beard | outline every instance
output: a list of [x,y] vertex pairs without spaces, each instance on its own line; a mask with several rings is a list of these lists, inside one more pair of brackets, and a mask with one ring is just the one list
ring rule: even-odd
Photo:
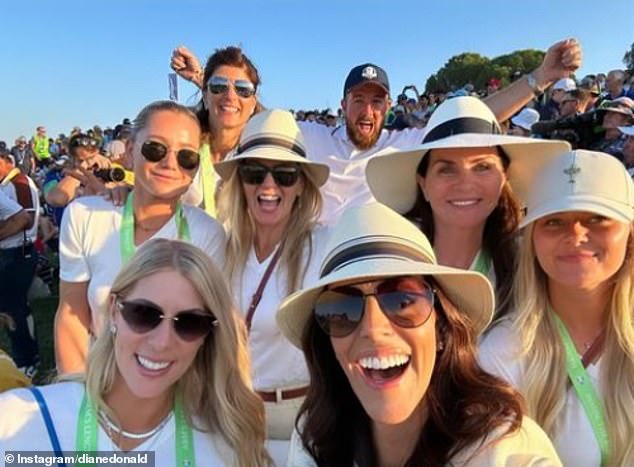
[[[371,132],[368,134],[361,133],[357,128],[354,122],[346,115],[345,119],[347,135],[357,149],[364,150],[372,148],[378,140],[382,131],[385,119],[385,114],[379,122],[375,121]],[[361,115],[357,119],[365,118],[365,115]]]

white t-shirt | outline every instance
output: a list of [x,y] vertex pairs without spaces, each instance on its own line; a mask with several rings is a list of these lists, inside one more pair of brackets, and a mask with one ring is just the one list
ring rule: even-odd
[[0,220],[5,220],[23,210],[23,208],[15,200],[11,198],[2,190],[0,190]]
[[[36,242],[40,208],[39,195],[37,187],[31,178],[22,173],[20,173],[10,179],[5,178],[0,185],[0,191],[27,211],[34,213],[34,221],[32,225],[26,232],[26,242],[31,243]],[[0,240],[0,248],[5,249],[20,247],[24,244],[25,238],[25,232],[21,231],[13,235],[4,239]]]
[[388,148],[400,150],[422,143],[426,129],[408,129],[400,131],[393,131],[383,130],[377,142],[372,148],[365,150],[358,150],[349,139],[345,126],[334,128],[316,123],[298,121],[307,146],[307,155],[310,160],[326,164],[330,167],[330,175],[328,180],[321,190],[324,200],[324,205],[320,221],[326,225],[334,224],[341,214],[346,208],[358,206],[375,201],[367,184],[365,171],[368,160],[378,152]]
[[[46,451],[52,456],[53,448],[40,409],[31,392],[26,389],[17,389],[0,394],[0,450],[3,454],[7,451]],[[48,407],[59,441],[61,450],[67,453],[77,450],[76,443],[77,425],[80,408],[84,395],[84,385],[75,381],[44,386],[39,388]],[[193,442],[195,458],[198,465],[222,466],[231,465],[231,450],[219,435],[201,432],[193,429]],[[173,416],[159,432],[131,451],[155,451],[155,467],[173,467],[176,463],[175,428]],[[98,423],[97,451],[120,451]]]
[[[60,231],[60,279],[69,282],[88,282],[88,300],[92,315],[93,332],[97,335],[101,327],[101,314],[105,309],[110,288],[121,267],[120,229],[123,207],[117,207],[100,197],[90,196],[77,199],[70,203],[65,210]],[[183,205],[183,211],[187,220],[191,237],[191,243],[206,252],[220,269],[224,261],[225,235],[221,225],[195,206]],[[151,238],[160,238],[177,239],[178,235],[175,218],[173,217]]]
[[[573,387],[569,387],[565,396],[565,406],[558,421],[560,428],[553,438],[553,443],[565,466],[584,467],[595,467],[600,465],[601,461],[600,450],[591,425]],[[479,360],[483,369],[504,379],[517,388],[521,393],[525,393],[526,386],[523,380],[525,369],[525,361],[520,357],[521,345],[520,337],[514,329],[512,317],[504,319],[490,330],[481,341],[479,351]],[[602,357],[594,364],[590,364],[586,370],[601,398],[601,392],[602,386],[599,382],[600,368]]]
[[[451,459],[451,467],[558,467],[562,465],[552,444],[541,428],[531,419],[524,415],[520,428],[508,436],[500,438],[507,429],[507,425],[500,426],[481,441],[464,449]],[[303,447],[301,439],[296,429],[292,435],[287,467],[316,467],[316,463]]]
[[[289,342],[282,334],[275,320],[275,316],[280,303],[287,295],[287,283],[286,272],[280,268],[279,262],[264,288],[261,300],[254,313],[248,341],[251,358],[254,389],[262,391],[272,391],[276,389],[291,388],[306,386],[309,380],[308,372],[303,353]],[[235,278],[232,289],[239,309],[245,318],[253,295],[256,291],[265,272],[274,254],[274,252],[260,264],[259,262],[252,247],[240,282]],[[328,231],[324,227],[315,229],[312,235],[313,249],[310,261],[304,280],[299,283],[299,289],[304,288],[318,279],[319,271],[325,252]],[[308,255],[308,247],[304,253],[304,261]]]

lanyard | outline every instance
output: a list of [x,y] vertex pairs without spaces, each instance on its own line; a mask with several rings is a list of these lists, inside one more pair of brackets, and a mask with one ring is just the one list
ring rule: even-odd
[[[195,455],[193,445],[193,432],[185,417],[180,396],[176,396],[174,408],[175,428],[175,441],[177,466],[182,467],[195,467]],[[97,440],[97,421],[96,412],[93,404],[90,398],[85,394],[82,402],[78,419],[76,442],[76,450],[80,452],[94,452],[98,451]],[[80,463],[80,467],[88,467],[88,464]]]
[[5,177],[2,181],[0,185],[5,186],[9,184],[13,178],[14,178],[20,174],[20,170],[17,168],[13,168]]
[[[133,192],[128,195],[124,208],[120,231],[120,246],[122,263],[126,263],[133,255],[136,249],[134,242],[134,221],[133,198]],[[174,214],[177,230],[177,238],[180,240],[190,241],[190,233],[188,223],[183,211],[180,201],[176,205],[176,209]]]
[[607,465],[609,452],[609,439],[605,422],[605,417],[602,403],[598,396],[590,378],[582,364],[573,342],[564,324],[556,313],[552,312],[552,315],[556,324],[565,349],[566,365],[568,376],[574,388],[578,398],[591,424],[601,452],[601,465]]
[[481,248],[478,253],[475,260],[474,265],[471,269],[481,273],[486,276],[488,276],[491,264],[491,259],[489,254],[485,250]]
[[215,194],[216,179],[214,170],[212,165],[211,158],[210,146],[208,143],[204,143],[200,148],[200,160],[201,166],[200,166],[203,191],[203,200],[205,212],[212,217],[216,217]]

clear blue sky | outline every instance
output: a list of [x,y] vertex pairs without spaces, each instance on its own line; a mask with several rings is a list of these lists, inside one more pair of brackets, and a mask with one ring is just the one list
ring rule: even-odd
[[[124,117],[133,117],[147,102],[168,97],[167,75],[172,48],[184,43],[203,60],[216,48],[239,43],[257,65],[264,80],[259,94],[266,107],[299,108],[338,107],[344,79],[351,66],[368,61],[382,65],[389,73],[394,95],[407,83],[423,88],[428,76],[438,70],[452,55],[468,51],[492,57],[526,47],[544,49],[557,40],[573,36],[580,40],[584,49],[584,64],[578,75],[601,72],[623,67],[622,56],[634,40],[634,1],[582,2],[535,0],[527,2],[495,1],[428,1],[330,0],[226,0],[222,2],[207,0],[112,0],[105,2],[0,0],[0,62],[0,106],[2,110],[0,138],[10,144],[21,134],[30,137],[38,124],[46,125],[50,136],[69,131],[75,124],[85,128],[94,124],[113,126]],[[193,86],[179,79],[180,102],[193,103],[197,100]]]

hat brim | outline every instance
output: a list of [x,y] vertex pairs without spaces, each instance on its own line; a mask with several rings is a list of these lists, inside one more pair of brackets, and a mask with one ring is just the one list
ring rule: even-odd
[[634,136],[634,126],[630,126],[628,127],[619,127],[619,130],[624,134],[630,136]]
[[608,200],[599,196],[585,195],[571,195],[548,201],[543,203],[532,209],[521,222],[519,227],[523,228],[535,221],[546,216],[557,213],[575,211],[581,211],[594,213],[627,224],[631,223],[634,219],[634,215],[629,218],[623,214],[624,210],[624,203]]
[[422,275],[430,275],[435,279],[451,302],[470,318],[475,332],[479,334],[489,325],[493,316],[495,304],[493,290],[487,278],[478,272],[451,268],[429,263],[387,257],[369,259],[348,264],[322,278],[311,287],[294,293],[286,298],[279,307],[276,317],[277,322],[282,332],[291,343],[301,349],[301,341],[304,330],[312,314],[316,299],[326,286],[337,283],[351,280],[362,281],[401,276]]
[[311,161],[298,155],[294,152],[285,148],[273,147],[259,147],[247,151],[218,163],[214,164],[214,168],[218,175],[224,180],[229,179],[240,161],[251,159],[260,159],[283,162],[299,163],[310,173],[317,186],[320,187],[324,185],[328,179],[330,170],[327,165]]
[[431,149],[458,149],[478,147],[501,147],[511,160],[507,175],[513,191],[522,203],[525,203],[529,186],[526,180],[532,180],[534,176],[544,165],[557,156],[571,149],[570,144],[564,141],[550,140],[542,140],[517,136],[466,133],[451,136],[400,151],[393,148],[386,148],[368,161],[366,175],[372,193],[377,200],[400,213],[406,213],[414,207],[418,194],[419,188],[416,178],[418,166]]

